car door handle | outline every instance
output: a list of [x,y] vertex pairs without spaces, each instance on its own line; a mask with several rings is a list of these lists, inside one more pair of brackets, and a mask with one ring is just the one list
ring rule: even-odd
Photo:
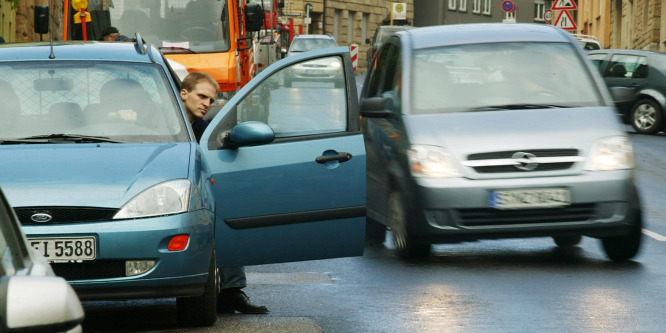
[[326,162],[333,161],[337,161],[341,163],[349,161],[352,157],[352,154],[346,152],[342,152],[336,155],[324,156],[320,156],[316,158],[316,162],[320,164],[325,164]]

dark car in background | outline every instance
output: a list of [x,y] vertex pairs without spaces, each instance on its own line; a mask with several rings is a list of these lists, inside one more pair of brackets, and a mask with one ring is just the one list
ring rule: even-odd
[[395,32],[410,29],[413,27],[409,26],[396,26],[387,25],[383,26],[379,26],[375,32],[373,36],[372,40],[366,38],[366,44],[371,44],[371,46],[367,52],[367,61],[369,66],[373,59],[377,50],[384,41]]
[[665,114],[666,110],[666,54],[648,51],[616,49],[605,49],[601,50],[588,51],[588,57],[599,70],[608,88],[625,88],[632,91],[631,98],[615,102],[623,121],[633,127],[636,132],[643,134],[654,134],[666,128]]
[[612,98],[602,79],[585,58],[585,51],[570,34],[557,27],[533,24],[497,24],[448,25],[418,28],[396,33],[382,44],[364,82],[360,103],[367,158],[367,234],[369,243],[385,240],[385,226],[390,229],[397,253],[401,257],[428,256],[431,244],[507,238],[552,237],[556,246],[569,247],[578,244],[583,236],[600,239],[606,255],[615,262],[635,257],[641,242],[642,214],[638,193],[634,183],[633,146],[616,114]]

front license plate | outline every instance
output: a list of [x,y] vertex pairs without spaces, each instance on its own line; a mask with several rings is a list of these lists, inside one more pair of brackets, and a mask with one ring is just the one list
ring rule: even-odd
[[494,208],[503,209],[518,209],[541,208],[548,208],[566,206],[570,204],[570,192],[568,189],[556,188],[550,188],[546,189],[529,189],[515,190],[489,191],[489,206]]
[[69,238],[29,238],[28,240],[31,246],[37,250],[41,254],[50,262],[68,262],[75,261],[94,260],[96,257],[96,239],[93,237],[71,237]]

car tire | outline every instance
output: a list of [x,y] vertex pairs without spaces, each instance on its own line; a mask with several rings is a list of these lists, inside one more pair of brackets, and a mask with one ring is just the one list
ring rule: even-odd
[[217,318],[217,296],[220,290],[220,283],[219,272],[216,266],[216,261],[215,254],[213,251],[207,280],[205,285],[203,294],[198,296],[184,297],[177,298],[177,319],[180,326],[210,326],[214,324]]
[[622,236],[603,238],[601,240],[602,246],[608,258],[614,261],[625,261],[634,257],[638,252],[640,248],[642,237],[642,214],[640,209],[634,208],[632,211],[632,218],[630,232],[627,234]]
[[578,235],[579,236],[554,236],[553,239],[556,245],[560,247],[571,247],[576,245],[580,243],[582,239],[582,236]]
[[629,118],[631,124],[635,131],[642,134],[654,134],[663,129],[664,127],[662,109],[657,102],[651,99],[645,98],[638,101],[631,110]]
[[430,244],[428,243],[416,240],[410,234],[407,227],[408,219],[407,203],[399,191],[393,191],[389,194],[388,203],[388,211],[387,213],[388,225],[391,229],[396,252],[399,257],[404,259],[417,258],[422,258],[427,257],[430,253]]
[[375,246],[383,244],[385,240],[386,236],[386,226],[380,223],[369,218],[366,218],[366,232],[365,243],[366,245]]

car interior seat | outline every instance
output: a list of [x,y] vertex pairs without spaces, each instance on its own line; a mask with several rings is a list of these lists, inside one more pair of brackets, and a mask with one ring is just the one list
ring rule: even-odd
[[614,77],[618,78],[625,77],[626,73],[627,73],[626,69],[623,64],[617,63],[611,66],[609,70],[610,77]]
[[49,123],[48,125],[53,133],[65,133],[75,128],[85,125],[81,107],[78,103],[70,102],[56,102],[49,107],[48,118]]

